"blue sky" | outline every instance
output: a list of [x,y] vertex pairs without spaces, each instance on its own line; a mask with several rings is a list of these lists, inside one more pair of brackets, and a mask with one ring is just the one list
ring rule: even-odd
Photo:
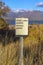
[[31,10],[42,10],[43,12],[43,7],[38,7],[35,5],[41,2],[43,2],[43,0],[3,0],[1,1],[6,2],[4,3],[12,9],[13,10],[14,9],[18,9]]

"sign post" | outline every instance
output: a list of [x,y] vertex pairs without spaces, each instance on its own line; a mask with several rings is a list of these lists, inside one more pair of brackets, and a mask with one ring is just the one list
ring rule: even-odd
[[19,55],[20,53],[19,65],[23,65],[23,37],[20,37],[20,41],[19,39],[20,45],[20,52]]
[[27,36],[28,34],[28,18],[16,18],[15,29],[16,27],[15,31],[15,35],[20,37],[19,43],[20,45],[20,54],[19,65],[23,65],[23,36]]

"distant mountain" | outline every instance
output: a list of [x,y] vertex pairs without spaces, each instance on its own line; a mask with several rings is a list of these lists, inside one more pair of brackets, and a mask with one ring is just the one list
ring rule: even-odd
[[38,11],[34,10],[36,11],[28,10],[29,11],[23,10],[14,10],[12,13],[12,11],[6,14],[6,17],[9,19],[14,19],[18,17],[26,17],[30,19],[28,20],[43,20],[43,11]]
[[16,13],[21,12],[26,12],[26,10],[19,9],[21,10],[17,9],[15,9],[12,11]]

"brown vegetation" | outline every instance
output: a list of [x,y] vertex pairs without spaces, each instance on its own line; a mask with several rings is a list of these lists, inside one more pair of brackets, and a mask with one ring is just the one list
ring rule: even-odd
[[[23,61],[23,65],[43,65],[43,25],[39,25],[37,24],[37,25],[29,25],[29,33],[28,36],[24,37],[24,44],[23,44],[23,54],[24,54],[24,57],[23,57],[24,61]],[[0,42],[0,65],[18,65],[19,64],[19,49],[21,49],[19,48],[19,40],[18,39],[17,40],[16,39],[13,41],[13,39],[11,38],[12,41],[9,41],[9,43],[7,42],[7,38],[5,37],[5,45],[3,46],[3,42]],[[8,43],[7,45],[6,43]],[[16,41],[15,40],[16,40]]]

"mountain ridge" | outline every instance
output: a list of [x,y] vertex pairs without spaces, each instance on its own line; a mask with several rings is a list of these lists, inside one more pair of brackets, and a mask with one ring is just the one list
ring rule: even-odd
[[21,17],[28,18],[30,19],[28,20],[39,20],[37,21],[42,20],[43,20],[43,11],[41,11],[33,10],[35,11],[31,10],[32,11],[28,10],[29,11],[23,10],[18,10],[16,13],[16,9],[15,11],[12,11],[6,14],[6,18],[7,16],[10,20],[12,18],[13,19]]

